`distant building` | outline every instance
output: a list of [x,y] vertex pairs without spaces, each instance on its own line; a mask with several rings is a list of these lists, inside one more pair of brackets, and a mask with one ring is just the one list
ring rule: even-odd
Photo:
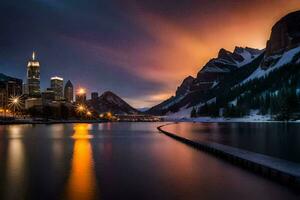
[[32,59],[28,61],[27,68],[27,80],[29,97],[40,97],[40,65],[39,61],[36,60],[35,56],[35,52],[33,52],[32,57]]
[[41,107],[42,105],[42,98],[29,98],[25,100],[25,109],[29,109],[33,107]]
[[64,95],[65,99],[67,102],[73,102],[74,98],[74,90],[73,85],[69,79],[65,85],[64,91]]
[[42,92],[42,101],[43,105],[53,103],[51,102],[55,101],[55,93],[52,88],[47,88],[46,91]]
[[10,97],[23,95],[22,94],[22,80],[8,76],[4,75],[5,74],[0,73],[0,107],[2,108],[6,108],[9,102],[8,102]]
[[58,101],[63,99],[63,78],[56,76],[54,77],[52,77],[51,80],[51,89],[54,91],[55,95],[55,100],[59,100]]
[[80,90],[76,95],[76,103],[79,104],[85,104],[86,102],[86,92],[84,90]]
[[22,89],[22,93],[23,95],[27,95],[28,96],[29,95],[28,84],[24,83],[23,84]]
[[91,95],[91,100],[93,101],[97,101],[99,96],[98,92],[92,92]]

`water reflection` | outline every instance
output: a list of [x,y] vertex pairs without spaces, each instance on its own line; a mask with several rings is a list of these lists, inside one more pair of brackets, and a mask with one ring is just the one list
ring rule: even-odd
[[[24,168],[25,164],[24,149],[24,145],[22,141],[18,139],[13,139],[9,141],[8,148],[7,162],[6,171],[7,169],[6,176],[6,184],[5,199],[18,199],[19,195],[24,193],[25,189],[24,187],[25,179],[25,170]],[[15,133],[12,132],[14,135]]]
[[[156,123],[112,123],[101,126],[84,124],[40,125],[0,126],[0,200],[28,199],[32,200],[75,199],[86,200],[103,198],[104,199],[151,199],[159,200],[170,199],[174,200],[185,199],[221,199],[225,197],[229,199],[270,199],[274,200],[289,199],[299,199],[299,195],[282,186],[246,171],[203,152],[189,147],[158,133],[156,127],[162,124]],[[255,144],[261,139],[264,144],[266,139],[272,144],[278,145],[277,141],[281,141],[286,146],[299,148],[300,135],[292,132],[300,133],[300,126],[280,129],[276,133],[269,134],[264,127],[270,125],[241,125],[203,124],[196,129],[201,130],[201,134],[192,133],[208,139],[221,139],[227,142],[232,140],[236,143],[244,138],[242,144],[250,143]],[[186,126],[176,127],[184,133],[188,133]],[[250,137],[248,131],[252,130],[254,135]],[[281,134],[282,129],[288,131]],[[271,128],[267,128],[267,130],[277,130]]]
[[51,136],[49,136],[56,139],[60,139],[64,137],[64,125],[62,124],[54,124],[50,126],[49,126],[51,130]]
[[20,126],[9,126],[8,128],[9,138],[13,139],[17,139],[22,137],[21,132],[22,127]]
[[165,130],[181,135],[193,140],[206,141],[224,144],[227,145],[243,149],[276,157],[287,160],[300,163],[300,156],[299,158],[300,150],[299,146],[300,144],[300,128],[299,124],[293,123],[218,123],[179,123],[164,127]]
[[108,122],[109,123],[101,123],[98,125],[98,129],[104,131],[110,131],[111,129],[112,123]]
[[73,153],[72,164],[69,178],[67,186],[67,199],[77,200],[83,200],[81,199],[90,200],[96,198],[96,185],[97,187],[94,168],[94,163],[91,144],[89,139],[93,138],[89,133],[89,124],[78,124],[74,126],[74,135],[71,137],[75,139],[75,141]]

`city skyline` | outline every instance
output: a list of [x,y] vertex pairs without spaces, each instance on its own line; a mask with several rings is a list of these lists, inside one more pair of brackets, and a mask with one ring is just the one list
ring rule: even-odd
[[[49,81],[45,88],[41,88],[40,85],[41,81],[40,74],[40,63],[36,55],[37,55],[35,51],[33,51],[32,54],[31,59],[29,59],[27,66],[27,71],[25,80],[23,80],[23,85],[24,89],[23,94],[27,94],[32,95],[31,93],[35,93],[37,92],[31,91],[37,88],[39,97],[41,94],[49,89],[53,90],[55,94],[55,100],[62,100],[65,98],[71,102],[71,101],[75,100],[71,97],[69,96],[74,96],[74,91],[73,86],[70,79],[66,83],[64,79],[65,78],[55,75],[56,76],[51,76],[48,81]],[[73,93],[67,95],[67,99],[65,96],[66,89],[68,90],[68,86],[69,88],[71,84],[72,90],[73,91],[68,91],[69,94],[71,92]],[[38,81],[39,82],[33,84],[33,85],[34,86],[29,86],[32,85],[32,79],[37,79]],[[93,91],[90,92],[90,97],[92,98]],[[88,88],[84,88],[85,92],[87,92]],[[80,85],[77,89],[81,89]],[[45,80],[42,82],[46,82]],[[32,88],[33,87],[33,89],[29,89]]]
[[[48,87],[50,76],[60,76],[67,80],[73,80],[75,89],[81,86],[89,89],[89,93],[93,91],[103,92],[109,90],[113,91],[122,97],[135,107],[153,106],[172,95],[184,77],[191,75],[195,76],[204,64],[211,58],[216,56],[218,51],[222,47],[232,51],[235,46],[248,46],[256,48],[265,48],[266,42],[270,34],[270,27],[282,16],[292,11],[300,8],[299,2],[295,0],[287,1],[279,0],[270,2],[261,0],[251,1],[220,1],[211,2],[204,0],[200,1],[190,0],[172,5],[170,2],[150,1],[145,0],[133,3],[132,1],[89,1],[89,3],[73,1],[38,1],[30,0],[25,3],[16,1],[4,2],[1,8],[3,30],[0,34],[0,42],[3,47],[0,52],[4,58],[0,62],[3,73],[25,80],[26,72],[25,65],[33,49],[38,52],[38,57],[41,63],[41,85],[43,89]],[[185,12],[180,11],[184,8]]]

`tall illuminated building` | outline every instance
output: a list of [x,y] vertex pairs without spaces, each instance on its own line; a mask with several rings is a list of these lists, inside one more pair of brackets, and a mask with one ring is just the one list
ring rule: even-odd
[[55,100],[62,100],[63,98],[63,78],[56,76],[55,77],[51,77],[51,89],[54,91],[55,95]]
[[39,61],[36,60],[35,52],[32,53],[32,58],[28,61],[27,68],[27,81],[28,93],[29,97],[39,97],[41,96],[40,87],[40,65]]
[[74,96],[74,90],[73,85],[69,79],[65,85],[64,92],[64,97],[67,102],[73,102]]

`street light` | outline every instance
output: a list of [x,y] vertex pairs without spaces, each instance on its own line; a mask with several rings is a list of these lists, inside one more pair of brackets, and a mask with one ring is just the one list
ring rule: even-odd
[[84,105],[80,104],[78,106],[77,104],[76,111],[79,113],[83,113],[85,110],[86,109]]
[[13,96],[9,98],[9,105],[8,103],[9,108],[13,108],[13,113],[15,116],[16,108],[17,110],[20,109],[22,107],[21,96]]
[[89,111],[87,111],[86,114],[89,118],[90,117],[92,116],[92,113]]

